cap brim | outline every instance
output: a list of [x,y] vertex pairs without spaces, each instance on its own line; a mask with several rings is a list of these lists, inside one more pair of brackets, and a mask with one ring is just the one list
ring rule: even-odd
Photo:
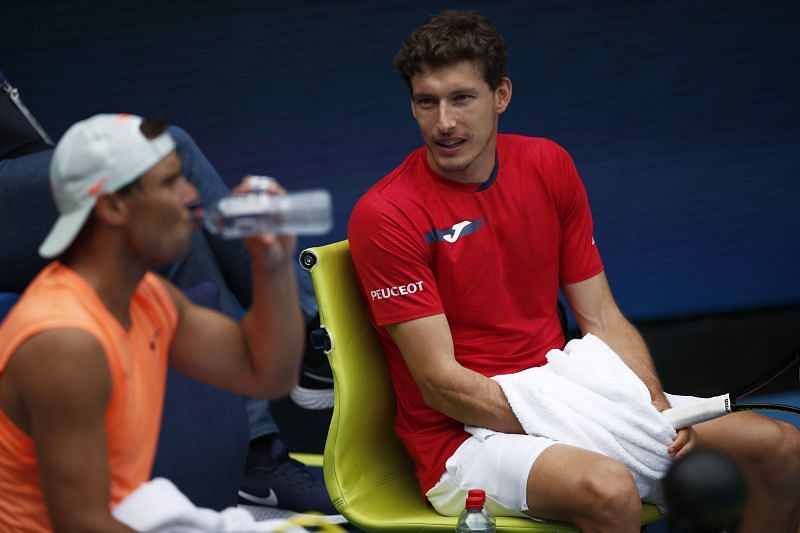
[[52,258],[57,256],[64,252],[73,241],[78,234],[88,218],[92,210],[93,206],[88,206],[87,208],[70,213],[59,217],[49,233],[39,248],[39,254],[44,258]]

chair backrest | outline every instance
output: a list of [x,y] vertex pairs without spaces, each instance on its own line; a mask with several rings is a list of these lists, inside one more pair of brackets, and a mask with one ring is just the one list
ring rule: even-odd
[[[165,477],[171,481],[197,506],[220,510],[237,505],[237,494],[246,462],[250,433],[244,398],[237,394],[192,379],[169,367],[158,445],[152,471],[152,477]],[[184,290],[185,294],[193,303],[221,312],[219,288],[211,282],[203,282]]]
[[347,240],[326,246],[305,250],[300,262],[310,270],[319,306],[321,327],[326,330],[331,341],[331,348],[328,355],[334,378],[334,407],[324,453],[323,466],[326,485],[334,505],[349,518],[349,512],[358,515],[362,502],[372,500],[375,489],[385,484],[393,484],[400,495],[413,494],[420,499],[413,464],[393,431],[395,400],[386,365],[379,342],[371,328],[357,288]]
[[[334,377],[334,407],[323,458],[323,468],[326,485],[335,507],[356,526],[369,531],[454,531],[456,518],[441,516],[427,504],[418,486],[413,463],[394,432],[395,397],[380,344],[369,323],[356,281],[347,240],[328,245],[305,250],[301,255],[301,264],[310,271],[319,305],[321,325],[327,332],[332,344],[328,356]],[[497,524],[500,531],[517,530],[547,532],[577,530],[562,524],[536,522],[528,519],[500,517]]]
[[13,306],[19,298],[20,294],[16,293],[4,292],[0,292],[0,321],[2,321]]

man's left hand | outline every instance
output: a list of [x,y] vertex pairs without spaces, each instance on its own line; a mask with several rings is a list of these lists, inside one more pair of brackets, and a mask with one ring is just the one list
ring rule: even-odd
[[[674,455],[676,459],[682,457],[692,449],[696,442],[696,431],[691,426],[677,429],[677,437],[669,447],[667,451],[670,455]],[[662,395],[652,400],[652,403],[660,413],[661,412],[671,407],[665,396]]]
[[689,426],[677,430],[677,436],[675,440],[668,448],[668,453],[674,455],[675,459],[681,458],[689,452],[695,446],[696,440],[696,433],[693,427]]

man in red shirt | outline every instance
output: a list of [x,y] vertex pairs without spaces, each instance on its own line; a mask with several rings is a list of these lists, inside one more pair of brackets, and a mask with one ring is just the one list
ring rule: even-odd
[[[412,110],[425,144],[366,193],[354,208],[349,227],[351,252],[372,323],[383,343],[398,401],[396,430],[416,464],[420,486],[436,509],[445,514],[458,513],[468,489],[483,486],[495,514],[532,516],[573,522],[586,531],[638,531],[641,517],[640,496],[631,474],[621,463],[597,453],[525,434],[498,384],[487,377],[545,364],[545,353],[564,344],[557,313],[558,288],[562,289],[583,333],[591,333],[604,340],[641,379],[659,411],[670,407],[643,339],[621,313],[612,296],[592,234],[592,219],[582,182],[568,153],[549,139],[498,134],[498,118],[508,107],[513,89],[506,72],[506,49],[501,36],[485,17],[471,12],[449,11],[429,19],[410,36],[396,56],[395,64],[410,87]],[[735,456],[749,480],[750,494],[743,521],[744,530],[796,531],[800,509],[800,433],[791,426],[752,414],[738,414],[680,430],[668,451],[679,458],[697,444],[709,445]],[[464,432],[464,424],[491,429],[490,437],[481,440]]]

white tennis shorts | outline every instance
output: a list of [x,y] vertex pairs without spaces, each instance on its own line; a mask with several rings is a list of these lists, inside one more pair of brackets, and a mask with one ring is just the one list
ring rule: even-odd
[[458,516],[463,509],[468,489],[479,488],[486,491],[486,506],[496,516],[527,516],[522,512],[527,510],[527,478],[534,462],[543,451],[557,442],[544,437],[515,434],[493,433],[481,440],[471,435],[446,462],[446,470],[436,485],[427,492],[426,496],[436,510],[441,514],[448,516]]

